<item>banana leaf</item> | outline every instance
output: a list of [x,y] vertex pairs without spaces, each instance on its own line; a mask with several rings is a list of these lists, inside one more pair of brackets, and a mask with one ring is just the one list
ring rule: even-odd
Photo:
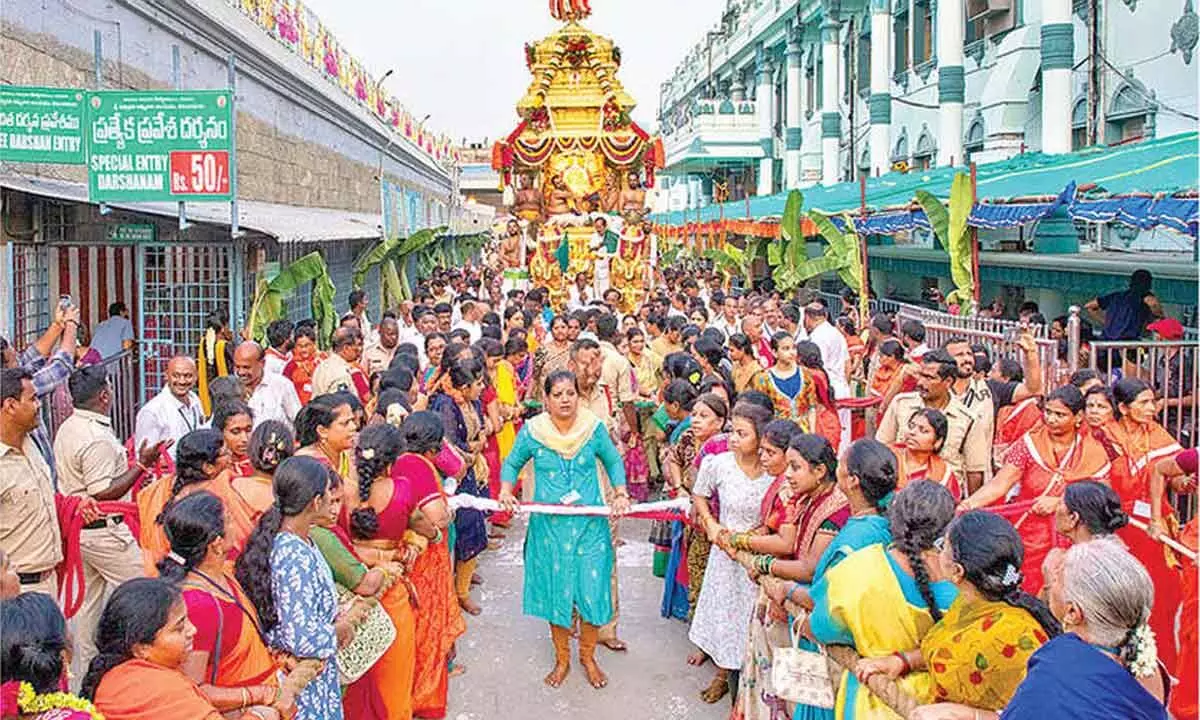
[[354,289],[360,289],[366,276],[372,268],[379,265],[397,248],[404,242],[404,238],[395,237],[384,239],[366,250],[354,261],[352,283]]
[[788,194],[780,224],[781,234],[784,239],[790,242],[804,241],[802,234],[802,217],[803,195],[799,190],[792,190]]
[[971,254],[971,236],[966,223],[972,208],[972,194],[968,174],[958,172],[953,179],[948,207],[927,191],[921,190],[916,191],[916,199],[926,214],[935,235],[948,254],[951,277],[957,289],[947,299],[956,301],[966,309],[973,303],[975,281]]
[[825,255],[809,260],[793,269],[794,281],[797,285],[812,278],[829,272],[840,271],[842,266],[843,260],[832,255]]
[[311,298],[312,316],[320,329],[318,340],[322,346],[327,343],[333,331],[335,323],[334,296],[336,291],[323,258],[319,252],[313,252],[300,258],[281,270],[279,274],[270,281],[260,278],[252,305],[248,323],[253,337],[260,341],[265,338],[266,328],[273,321],[282,318],[284,313],[283,301],[292,293],[309,282],[313,283]]
[[404,299],[400,277],[394,260],[388,259],[381,263],[380,270],[381,299],[385,308],[396,308]]

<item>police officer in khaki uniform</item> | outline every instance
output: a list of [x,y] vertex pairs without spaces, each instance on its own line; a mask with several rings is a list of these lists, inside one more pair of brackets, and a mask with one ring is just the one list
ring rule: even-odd
[[[59,428],[54,441],[54,455],[62,494],[91,498],[97,501],[113,501],[125,499],[133,485],[171,443],[167,439],[150,446],[144,441],[139,450],[139,465],[129,469],[125,448],[113,431],[109,414],[113,399],[113,393],[104,368],[90,367],[75,372],[68,382],[75,409]],[[129,579],[142,576],[143,570],[141,551],[131,531],[124,523],[122,515],[107,515],[88,521],[79,534],[83,569],[84,595],[76,620],[76,635],[81,665],[85,668],[95,654],[94,634],[108,591]]]
[[946,440],[940,455],[972,492],[981,485],[990,469],[991,437],[984,422],[980,421],[977,411],[967,407],[951,394],[951,388],[960,373],[955,359],[941,349],[924,354],[917,377],[918,391],[898,394],[888,406],[876,432],[876,439],[890,446],[900,442],[912,417],[924,407],[940,410],[946,417],[948,426]]
[[0,369],[0,549],[7,554],[11,568],[17,573],[21,592],[42,592],[57,598],[56,566],[62,559],[60,530],[56,512],[55,495],[50,469],[32,434],[39,424],[40,406],[30,372],[21,368]]

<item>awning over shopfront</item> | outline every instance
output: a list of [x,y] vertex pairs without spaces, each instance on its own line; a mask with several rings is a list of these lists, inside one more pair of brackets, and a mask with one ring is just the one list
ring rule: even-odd
[[[1005,161],[980,165],[976,169],[978,202],[969,224],[986,228],[1009,226],[1035,221],[1064,205],[1071,216],[1090,221],[1117,221],[1145,229],[1159,224],[1195,236],[1197,231],[1197,173],[1199,134],[1189,133],[1129,145],[1093,148],[1065,155],[1023,154]],[[948,197],[953,176],[966,169],[948,167],[902,174],[890,173],[866,181],[866,202],[869,214],[864,227],[867,232],[884,234],[927,224],[923,214],[909,207],[918,189],[924,189],[939,197]],[[687,223],[748,216],[757,220],[782,214],[787,194],[780,194],[707,207],[697,211],[679,211],[655,216],[655,222],[675,226]],[[860,184],[848,182],[804,189],[804,207],[832,214],[861,209]],[[1193,197],[1170,197],[1190,193]]]
[[[255,201],[238,200],[238,221],[241,229],[255,231],[274,238],[281,243],[289,243],[373,239],[381,237],[380,215],[325,208],[313,208]],[[22,174],[0,174],[0,187],[30,194],[64,201],[90,204],[86,184]],[[184,206],[188,222],[229,227],[230,223],[229,204],[192,202]],[[178,204],[166,202],[143,203],[114,203],[111,208],[167,217],[177,217]]]

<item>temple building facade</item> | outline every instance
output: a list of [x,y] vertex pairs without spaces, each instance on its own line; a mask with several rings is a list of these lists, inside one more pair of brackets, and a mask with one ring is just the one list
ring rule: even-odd
[[[731,0],[709,31],[694,44],[661,88],[658,113],[667,162],[659,181],[671,222],[709,219],[721,202],[723,217],[772,214],[749,202],[795,189],[857,184],[863,176],[881,180],[971,164],[1016,163],[1024,153],[1064,154],[1101,146],[1117,150],[1197,131],[1198,17],[1192,0]],[[1183,257],[1188,266],[1171,293],[1180,313],[1196,312],[1195,235],[1111,224],[1087,225],[1063,216],[1014,230],[979,233],[984,251],[1033,251],[999,276],[984,268],[984,299],[1018,284],[1057,313],[1077,299],[1027,265],[1035,254],[1063,254],[1094,263],[1113,250],[1155,253],[1115,260],[1088,277],[1087,293],[1116,285],[1136,267],[1162,265],[1164,281]],[[916,232],[909,239],[872,238],[872,254],[881,253],[876,269],[891,268],[887,283],[909,298],[949,277],[932,258],[906,255],[934,247]],[[1196,189],[1196,141],[1192,139],[1190,169],[1168,193]],[[1081,167],[1077,183],[1097,182]]]

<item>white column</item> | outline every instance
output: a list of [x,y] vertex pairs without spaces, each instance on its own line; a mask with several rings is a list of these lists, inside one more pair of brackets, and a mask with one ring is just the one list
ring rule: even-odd
[[787,48],[785,134],[785,181],[787,190],[799,188],[802,176],[801,146],[802,140],[802,79],[800,29],[796,27],[789,32]]
[[773,107],[774,93],[771,79],[772,69],[769,61],[760,47],[757,68],[756,110],[759,121],[760,140],[763,156],[759,163],[759,171],[756,195],[761,196],[773,195],[774,152],[773,129]]
[[1042,0],[1043,24],[1041,28],[1042,79],[1041,88],[1042,133],[1041,140],[1042,152],[1052,154],[1069,153],[1072,149],[1072,134],[1071,111],[1072,98],[1071,79],[1074,56],[1071,0]]
[[964,0],[939,0],[937,4],[936,21],[939,103],[938,153],[937,164],[941,166],[964,163],[963,134],[963,104],[965,93],[965,84],[963,62],[964,20]]
[[891,144],[890,136],[891,102],[890,87],[893,34],[893,17],[887,0],[872,0],[870,60],[871,65],[869,110],[870,126],[870,172],[874,177],[887,172],[890,168]]
[[839,107],[839,23],[831,18],[827,18],[821,27],[822,47],[822,131],[821,135],[822,161],[822,184],[829,185],[839,182],[840,176],[839,150],[841,118]]

